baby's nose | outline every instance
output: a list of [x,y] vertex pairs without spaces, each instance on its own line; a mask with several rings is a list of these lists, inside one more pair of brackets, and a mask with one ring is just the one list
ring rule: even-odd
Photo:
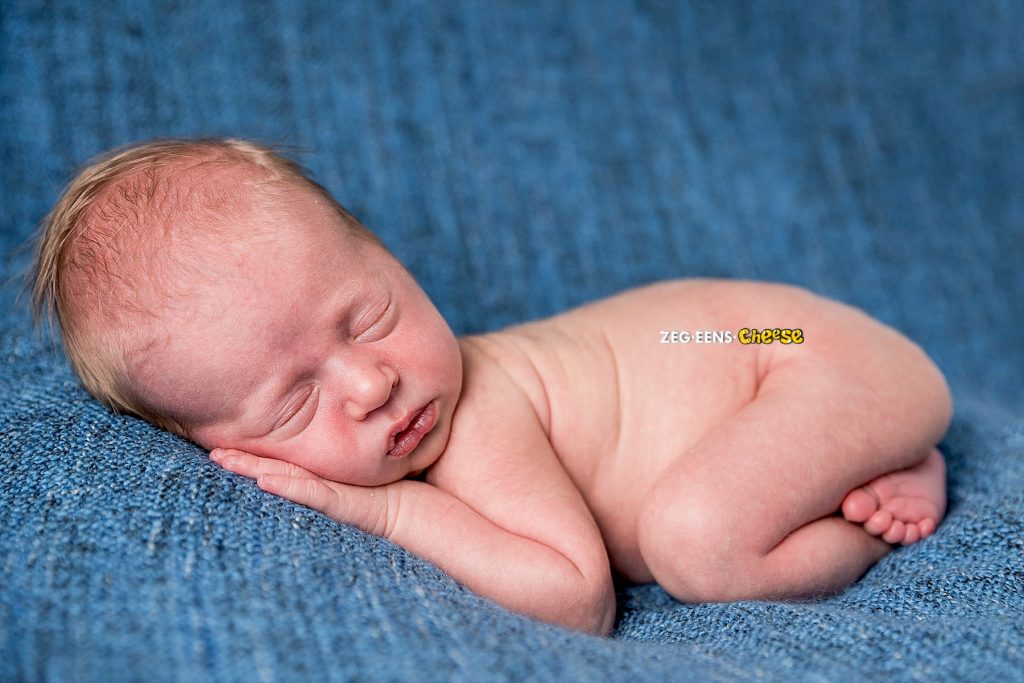
[[375,367],[368,367],[351,379],[350,390],[346,399],[346,408],[351,418],[358,420],[362,420],[369,414],[387,403],[399,385],[399,377],[396,371],[387,364]]

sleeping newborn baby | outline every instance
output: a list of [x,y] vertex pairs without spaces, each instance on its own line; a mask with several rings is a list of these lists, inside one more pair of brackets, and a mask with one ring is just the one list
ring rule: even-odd
[[705,279],[670,281],[641,287],[551,317],[484,334],[456,337],[416,281],[382,244],[293,163],[265,147],[239,140],[169,141],[114,150],[79,172],[45,222],[35,272],[35,310],[55,313],[69,360],[88,390],[116,410],[141,416],[206,448],[221,467],[255,480],[260,488],[392,541],[432,562],[471,590],[534,619],[607,635],[615,617],[613,573],[630,582],[656,582],[681,602],[811,598],[833,594],[852,583],[896,544],[910,545],[934,533],[946,509],[944,460],[935,447],[951,421],[951,399],[943,376],[917,345],[859,311],[790,285]]

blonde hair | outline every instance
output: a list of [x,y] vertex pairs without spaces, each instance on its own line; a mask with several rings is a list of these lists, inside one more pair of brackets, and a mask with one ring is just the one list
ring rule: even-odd
[[[260,190],[263,201],[275,206],[285,203],[288,189],[304,188],[335,211],[352,234],[384,248],[377,237],[370,232],[301,167],[271,147],[241,139],[156,139],[117,147],[89,160],[74,176],[40,226],[34,264],[29,276],[37,328],[45,315],[51,334],[56,321],[68,361],[88,392],[115,411],[133,414],[184,438],[192,438],[183,418],[161,414],[146,404],[132,387],[128,358],[145,350],[145,342],[130,324],[115,334],[90,333],[84,317],[91,302],[105,315],[119,320],[130,314],[153,315],[134,286],[117,267],[124,259],[158,283],[162,273],[153,254],[127,253],[123,239],[172,238],[172,210],[194,220],[211,214],[226,215],[246,201],[195,182],[183,191],[171,185],[175,166],[209,164],[220,167],[241,165],[254,173],[244,185]],[[151,235],[154,212],[165,219],[162,233]],[[190,244],[193,238],[174,234],[174,238]]]

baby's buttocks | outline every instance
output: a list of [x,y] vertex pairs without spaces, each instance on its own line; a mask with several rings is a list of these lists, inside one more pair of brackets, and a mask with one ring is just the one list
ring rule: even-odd
[[709,431],[754,399],[770,346],[740,343],[736,336],[742,326],[759,329],[799,325],[800,319],[780,319],[788,307],[771,303],[806,294],[787,286],[730,281],[688,280],[660,283],[628,291],[554,317],[517,326],[486,336],[509,362],[513,374],[531,397],[556,453],[585,498],[601,530],[614,566],[628,577],[639,552],[636,545],[635,518],[644,495],[666,467]]

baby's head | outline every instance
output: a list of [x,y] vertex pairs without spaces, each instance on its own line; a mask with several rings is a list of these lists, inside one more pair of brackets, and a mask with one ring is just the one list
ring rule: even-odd
[[[294,463],[336,481],[366,485],[389,483],[430,465],[443,450],[461,389],[462,369],[458,345],[449,327],[405,268],[364,227],[294,163],[263,146],[240,140],[164,140],[114,150],[91,162],[72,181],[43,223],[34,275],[34,302],[37,315],[56,319],[70,364],[89,392],[118,412],[132,413],[207,448],[232,447]],[[411,454],[394,454],[423,421],[434,425]],[[413,419],[414,425],[400,435],[395,450],[395,434]]]

